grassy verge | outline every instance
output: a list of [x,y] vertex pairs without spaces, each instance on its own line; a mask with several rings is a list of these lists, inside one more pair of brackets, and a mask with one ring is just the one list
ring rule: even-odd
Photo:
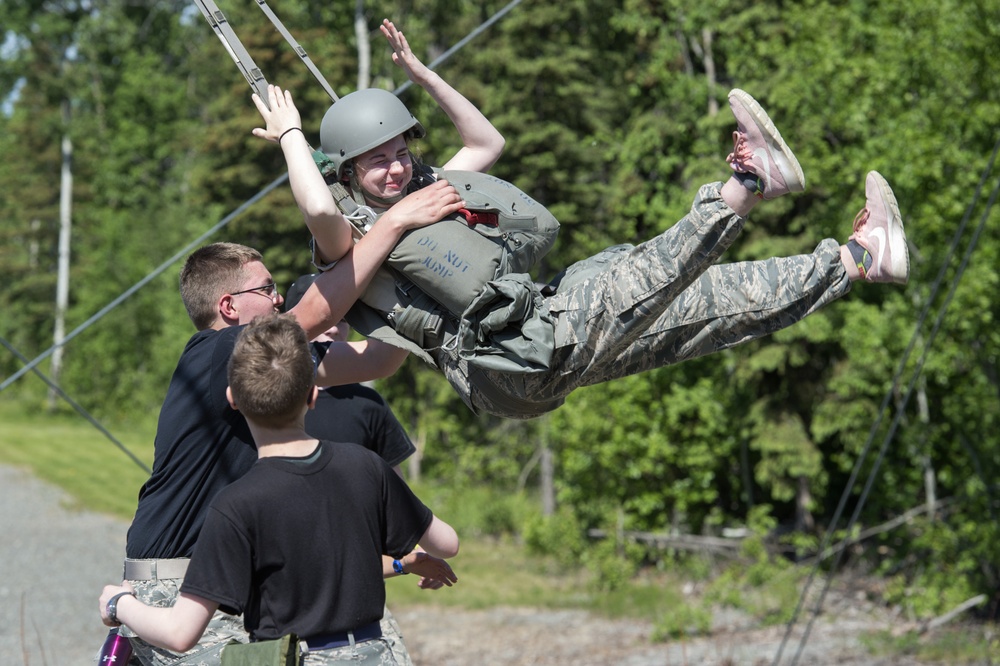
[[[129,519],[134,513],[138,491],[149,474],[125,454],[108,438],[78,414],[60,411],[50,414],[30,414],[24,404],[18,401],[0,402],[0,422],[4,425],[0,437],[0,462],[30,469],[35,476],[61,487],[72,497],[75,506]],[[122,424],[102,423],[108,431],[147,466],[152,464],[155,423],[151,418],[148,422]]]

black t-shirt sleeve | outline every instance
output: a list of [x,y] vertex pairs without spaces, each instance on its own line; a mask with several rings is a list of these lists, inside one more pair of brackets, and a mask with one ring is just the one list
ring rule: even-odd
[[250,597],[250,574],[253,570],[252,548],[245,533],[214,507],[210,507],[205,522],[195,546],[189,566],[181,587],[181,592],[193,594],[219,603],[222,610],[231,614],[242,614]]
[[396,558],[400,558],[409,553],[418,545],[419,541],[430,525],[433,518],[433,512],[419,500],[405,482],[386,465],[383,484],[383,492],[386,515],[386,536],[384,553]]
[[410,457],[415,452],[416,448],[407,433],[383,398],[377,394],[380,407],[377,414],[375,426],[376,431],[375,436],[376,440],[380,442],[380,450],[376,452],[392,467],[399,465]]

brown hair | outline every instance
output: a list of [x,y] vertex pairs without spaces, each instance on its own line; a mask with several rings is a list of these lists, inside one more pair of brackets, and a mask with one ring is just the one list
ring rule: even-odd
[[278,428],[294,425],[310,397],[315,378],[315,366],[305,332],[292,315],[272,314],[255,318],[238,336],[228,367],[228,381],[236,406],[248,420],[263,427]]
[[232,243],[214,243],[197,250],[188,257],[180,275],[180,293],[186,309],[190,318],[198,330],[204,330],[212,327],[218,316],[217,304],[222,295],[240,289],[247,278],[245,267],[249,262],[262,261],[262,256],[258,251],[246,246]]

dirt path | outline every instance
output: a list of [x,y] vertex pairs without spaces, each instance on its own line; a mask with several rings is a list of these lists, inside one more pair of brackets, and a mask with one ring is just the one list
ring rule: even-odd
[[[648,623],[604,620],[582,611],[559,611],[507,608],[451,613],[414,608],[393,610],[404,632],[404,640],[416,665],[456,666],[487,664],[494,666],[594,666],[621,665],[625,666],[770,665],[782,640],[784,627],[741,630],[721,625],[714,636],[685,642],[654,644],[650,641],[651,627]],[[889,627],[889,617],[867,609],[839,613],[836,620],[824,619],[816,623],[797,663],[801,665],[839,665],[868,666],[917,663],[871,657],[860,643],[859,634],[879,626]],[[781,664],[791,664],[802,632],[796,630],[783,651]]]
[[[0,465],[0,601],[0,666],[67,666],[91,664],[107,632],[98,619],[96,604],[101,587],[119,577],[127,522],[67,508],[66,496],[57,488],[41,482],[22,470]],[[757,666],[771,664],[784,628],[739,629],[739,617],[718,617],[716,635],[694,641],[654,644],[649,641],[651,626],[645,623],[606,620],[581,611],[556,611],[519,608],[500,608],[472,611],[416,607],[393,609],[403,631],[406,643],[416,666],[555,666],[559,665],[690,666],[701,664]],[[839,600],[815,626],[799,665],[840,664],[863,666],[916,663],[896,660],[877,660],[868,656],[858,641],[859,632],[891,625],[891,618],[861,600]],[[783,664],[790,663],[798,642],[798,632],[785,650]]]

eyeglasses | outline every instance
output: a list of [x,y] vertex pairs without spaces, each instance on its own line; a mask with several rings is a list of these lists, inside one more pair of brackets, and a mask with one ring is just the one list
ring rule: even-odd
[[261,286],[229,293],[231,296],[246,293],[256,293],[260,292],[260,295],[263,295],[272,300],[274,300],[278,295],[275,282],[272,282]]

